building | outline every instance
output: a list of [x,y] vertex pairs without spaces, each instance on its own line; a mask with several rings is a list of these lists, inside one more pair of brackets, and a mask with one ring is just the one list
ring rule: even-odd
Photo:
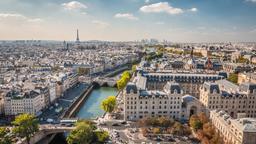
[[38,92],[33,90],[26,92],[12,90],[8,92],[4,98],[4,107],[5,115],[12,116],[19,115],[17,114],[27,113],[36,115],[36,116],[41,114],[41,110],[45,107],[45,98],[43,94],[38,93]]
[[[222,78],[222,76],[216,75],[211,75],[189,74],[182,74],[160,73],[138,73],[138,75],[134,78],[133,82],[129,82],[124,93],[124,111],[126,120],[137,120],[146,117],[153,117],[164,116],[180,120],[188,120],[191,115],[194,114],[205,111],[203,106],[196,97],[192,96],[184,95],[189,93],[191,89],[195,94],[197,89],[197,84],[196,86],[191,83],[194,83],[204,81],[213,80]],[[189,83],[185,87],[183,82]],[[189,89],[187,91],[184,89]]]
[[239,85],[239,86],[232,83],[226,80],[219,80],[221,81],[211,82],[205,82],[202,86],[200,90],[200,96],[199,100],[207,110],[212,110],[219,109],[224,111],[228,113],[231,117],[236,118],[240,113],[246,114],[247,117],[256,117],[256,84],[250,83],[244,83]]
[[256,74],[254,73],[239,73],[238,76],[238,84],[244,83],[247,82],[256,83]]
[[[168,82],[165,86],[163,91],[146,90],[145,85],[142,85],[138,87],[133,83],[129,83],[126,88],[125,95],[125,105],[124,103],[125,108],[124,115],[126,120],[136,120],[147,117],[154,117],[163,116],[170,117],[174,119],[179,119],[182,106],[181,100],[183,95],[183,90],[182,92],[181,88],[178,83],[170,82]],[[144,80],[139,80],[138,84],[139,83],[142,84]]]
[[228,73],[235,73],[248,72],[253,70],[254,68],[254,66],[250,65],[243,64],[239,63],[224,63],[223,66],[223,70]]
[[248,118],[243,118],[233,119],[230,115],[223,111],[214,110],[210,112],[210,118],[212,122],[212,123],[217,130],[219,132],[220,132],[224,139],[225,144],[226,143],[239,144],[255,144],[256,142],[256,119]]
[[146,79],[147,90],[156,90],[163,89],[164,85],[169,81],[174,81],[178,83],[184,91],[184,94],[189,94],[194,96],[197,98],[199,98],[199,90],[201,85],[206,81],[214,81],[226,78],[220,74],[206,74],[186,73],[169,73],[171,72],[163,73],[156,73],[152,72],[150,73],[142,72],[142,75],[139,75],[139,77],[145,77]]

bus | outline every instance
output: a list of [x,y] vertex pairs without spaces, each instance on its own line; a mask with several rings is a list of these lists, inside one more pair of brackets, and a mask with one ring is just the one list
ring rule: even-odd
[[64,120],[60,120],[60,124],[64,126],[74,126],[74,124],[79,120],[75,119],[62,119]]

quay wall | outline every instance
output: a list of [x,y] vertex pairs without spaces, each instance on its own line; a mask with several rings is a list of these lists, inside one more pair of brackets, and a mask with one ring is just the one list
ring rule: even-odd
[[62,117],[63,118],[74,118],[79,110],[80,110],[81,107],[87,99],[89,95],[92,91],[94,89],[95,85],[92,84],[89,88],[82,93],[81,94],[75,102],[71,104],[71,105],[68,109],[64,114]]

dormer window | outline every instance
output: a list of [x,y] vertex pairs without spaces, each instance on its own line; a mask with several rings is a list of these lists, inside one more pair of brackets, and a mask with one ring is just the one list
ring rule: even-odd
[[175,94],[177,94],[177,90],[175,88],[174,93]]

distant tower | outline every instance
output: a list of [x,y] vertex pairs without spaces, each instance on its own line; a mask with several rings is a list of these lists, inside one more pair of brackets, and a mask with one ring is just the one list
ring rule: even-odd
[[195,56],[193,55],[194,53],[194,48],[193,46],[190,54],[191,59]]
[[79,32],[77,28],[77,35],[76,42],[79,43],[80,42],[79,37]]

